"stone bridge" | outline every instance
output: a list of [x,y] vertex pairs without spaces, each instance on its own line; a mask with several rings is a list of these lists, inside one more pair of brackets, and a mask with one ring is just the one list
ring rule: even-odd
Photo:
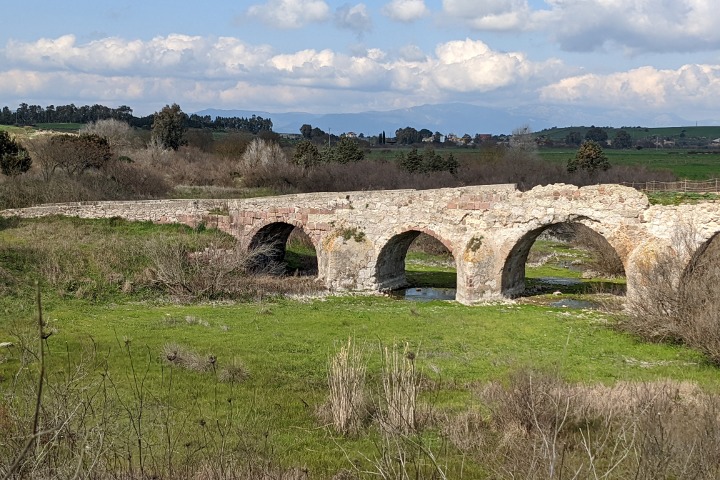
[[[294,227],[302,229],[311,239],[317,252],[318,277],[330,290],[375,291],[400,287],[405,283],[404,260],[410,243],[422,232],[432,235],[447,247],[455,259],[457,270],[457,301],[467,304],[516,295],[524,290],[526,260],[532,243],[549,226],[564,223],[582,224],[606,239],[621,259],[626,271],[629,296],[642,280],[638,270],[652,263],[661,251],[668,249],[689,261],[693,255],[699,255],[720,230],[720,203],[673,206],[651,206],[646,196],[633,189],[617,185],[598,185],[579,188],[571,185],[555,184],[520,192],[512,185],[496,185],[424,190],[365,191],[334,193],[316,193],[232,200],[173,200],[53,204],[0,212],[4,216],[38,217],[57,214],[87,218],[119,217],[131,220],[148,220],[160,223],[180,222],[193,226],[203,223],[235,235],[245,249],[269,243],[277,248],[277,256],[282,258],[286,241]],[[689,234],[691,249],[681,251],[677,240],[683,237],[686,245]]]

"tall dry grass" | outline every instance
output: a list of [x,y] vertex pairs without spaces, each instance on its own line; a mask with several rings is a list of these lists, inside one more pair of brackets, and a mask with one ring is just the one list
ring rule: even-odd
[[329,406],[331,413],[333,425],[336,431],[344,435],[357,434],[368,418],[368,400],[366,386],[366,374],[367,366],[363,348],[357,346],[353,340],[349,338],[347,344],[343,345],[337,353],[328,360],[327,378],[329,391]]
[[415,431],[417,426],[417,398],[419,390],[419,375],[416,369],[415,358],[416,353],[410,350],[410,346],[406,343],[401,351],[397,345],[382,348],[382,397],[379,410],[381,427],[386,430],[405,434]]
[[435,423],[457,448],[489,469],[491,479],[550,479],[573,478],[639,479],[681,478],[713,479],[720,475],[720,396],[704,391],[693,383],[669,381],[647,382],[619,382],[613,386],[570,384],[553,374],[526,369],[514,373],[506,382],[491,382],[476,389],[477,397],[488,410],[484,413],[472,410],[439,416]]

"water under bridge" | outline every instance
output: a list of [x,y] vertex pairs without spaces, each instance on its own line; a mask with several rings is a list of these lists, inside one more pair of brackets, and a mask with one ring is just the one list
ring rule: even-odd
[[457,300],[465,304],[517,295],[525,289],[525,266],[530,248],[539,235],[551,226],[564,223],[581,224],[604,238],[617,253],[625,268],[629,296],[643,279],[641,270],[656,261],[664,251],[683,256],[686,262],[703,253],[708,244],[720,231],[720,203],[711,202],[674,206],[651,205],[645,195],[632,188],[616,185],[575,186],[555,183],[523,192],[512,185],[493,185],[424,190],[363,191],[334,193],[314,193],[243,199],[197,200],[111,201],[51,204],[0,212],[4,216],[38,217],[50,215],[61,215],[94,218],[120,217],[125,219],[215,227],[236,236],[244,249],[270,244],[278,258],[282,259],[287,239],[294,228],[299,228],[310,237],[317,253],[318,277],[331,291],[379,291],[401,287],[405,282],[405,256],[412,241],[423,232],[441,241],[454,256],[457,272]]

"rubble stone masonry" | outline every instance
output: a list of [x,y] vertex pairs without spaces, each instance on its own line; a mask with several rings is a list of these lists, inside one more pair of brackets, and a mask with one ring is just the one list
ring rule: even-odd
[[315,193],[231,200],[172,200],[91,202],[52,204],[2,211],[0,215],[30,218],[57,215],[96,218],[120,217],[128,220],[187,224],[194,227],[200,224],[220,229],[237,237],[243,248],[285,239],[293,227],[299,227],[309,235],[315,246],[318,258],[319,278],[332,290],[374,291],[400,287],[404,282],[404,257],[410,243],[421,231],[431,235],[446,245],[453,255],[457,266],[457,300],[466,304],[513,295],[524,289],[524,268],[530,246],[545,227],[559,223],[581,223],[604,237],[617,252],[626,268],[629,296],[639,278],[638,265],[648,265],[662,249],[675,249],[678,237],[692,231],[694,250],[699,249],[720,231],[720,204],[711,202],[692,205],[669,206],[651,206],[646,196],[635,189],[617,185],[600,185],[581,187],[563,184],[553,184],[522,192],[513,185],[494,185],[426,190],[406,190]]

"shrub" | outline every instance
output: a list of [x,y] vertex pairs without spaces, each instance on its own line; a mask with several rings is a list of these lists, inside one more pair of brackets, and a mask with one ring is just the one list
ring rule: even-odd
[[615,386],[569,384],[554,374],[525,369],[513,373],[505,383],[493,382],[484,386],[478,395],[489,410],[489,416],[484,419],[467,412],[441,419],[444,429],[457,447],[472,455],[493,473],[493,478],[556,479],[563,478],[715,478],[720,472],[720,441],[717,417],[720,407],[720,397],[704,392],[694,384],[665,381],[641,383],[619,382]]
[[713,363],[720,364],[720,291],[717,287],[720,281],[720,235],[716,235],[695,253],[696,233],[693,225],[687,225],[674,238],[671,246],[655,253],[654,261],[641,264],[635,294],[629,301],[630,315],[621,323],[621,327],[652,341],[682,342],[705,353]]
[[91,168],[99,169],[107,164],[113,156],[108,140],[95,134],[82,134],[78,136],[65,134],[66,135],[57,135],[50,138],[50,162],[53,169],[60,169],[69,175],[79,175]]
[[21,145],[14,139],[9,136],[8,132],[0,129],[0,171],[6,176],[14,177],[28,171],[32,164],[32,160],[26,148]]
[[93,122],[84,125],[79,131],[80,134],[93,134],[106,139],[112,148],[116,150],[123,148],[128,148],[136,144],[139,139],[129,124],[120,120],[114,119],[104,119]]
[[588,140],[581,144],[574,158],[568,161],[567,168],[568,172],[573,173],[578,170],[584,170],[593,176],[598,171],[606,171],[611,167],[607,157],[604,154],[600,145],[596,141]]

